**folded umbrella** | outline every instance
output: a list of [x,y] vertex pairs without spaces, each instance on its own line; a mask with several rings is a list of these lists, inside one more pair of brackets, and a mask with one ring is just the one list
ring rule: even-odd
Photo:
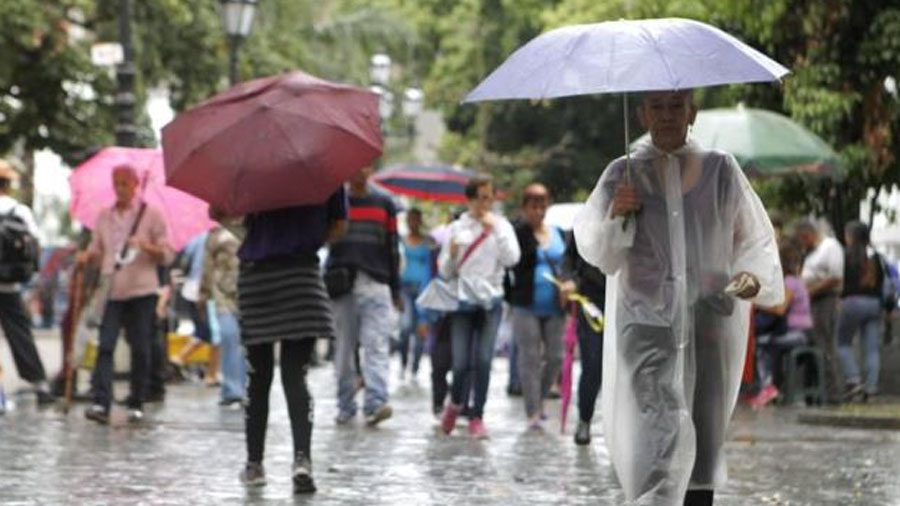
[[573,375],[574,353],[577,342],[577,313],[578,309],[577,304],[572,303],[570,313],[567,318],[565,327],[564,338],[564,347],[565,351],[563,364],[561,373],[560,390],[561,395],[560,428],[560,433],[565,433],[568,410],[571,400],[572,395]]
[[208,217],[208,204],[178,189],[166,185],[162,151],[155,149],[109,147],[101,150],[76,168],[70,177],[71,194],[70,211],[71,216],[89,229],[93,229],[101,211],[113,205],[116,199],[112,181],[113,168],[126,163],[134,167],[142,181],[146,181],[139,197],[162,213],[167,227],[170,245],[177,250],[184,246],[194,236],[211,228],[216,224]]
[[290,206],[322,203],[347,179],[382,154],[382,142],[377,95],[367,90],[328,81],[297,71],[244,82],[180,114],[162,130],[162,140],[168,183],[200,198],[229,215],[242,215],[247,213]]

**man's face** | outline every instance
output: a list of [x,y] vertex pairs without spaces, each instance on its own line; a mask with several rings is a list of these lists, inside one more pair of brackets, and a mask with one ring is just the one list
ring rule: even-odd
[[813,232],[804,230],[796,234],[797,241],[802,245],[804,249],[809,250],[815,245],[815,241],[816,237]]
[[351,184],[364,185],[375,170],[370,166],[366,166],[353,176],[349,180]]
[[695,119],[697,111],[696,107],[693,103],[690,91],[680,91],[676,92],[650,92],[645,95],[642,104],[638,110],[638,115],[641,125],[649,131],[653,142],[656,147],[668,152],[674,151],[684,145],[686,140],[688,129]]
[[138,182],[136,176],[132,172],[125,170],[118,170],[113,173],[113,185],[117,200],[117,203],[125,205],[129,204],[135,195]]
[[476,216],[481,216],[490,211],[493,204],[494,194],[493,185],[489,182],[478,187],[476,196],[468,201],[469,211]]

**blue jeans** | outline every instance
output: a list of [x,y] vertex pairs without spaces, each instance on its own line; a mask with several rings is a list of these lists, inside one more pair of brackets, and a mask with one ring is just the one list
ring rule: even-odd
[[[497,302],[490,310],[476,309],[468,311],[460,311],[450,314],[453,372],[451,391],[451,402],[459,407],[465,400],[468,386],[474,384],[474,403],[470,410],[471,418],[482,418],[490,381],[491,366],[494,352],[494,344],[502,312],[501,304]],[[474,383],[471,377],[474,373]]]
[[[369,415],[388,401],[387,379],[389,370],[390,335],[392,331],[391,318],[395,316],[389,286],[361,278],[365,275],[359,274],[353,291],[333,301],[334,315],[337,333],[334,361],[338,384],[338,408],[341,413],[352,415],[357,412],[357,406],[355,399],[360,372],[365,383],[364,414]],[[358,347],[363,351],[359,371],[356,366],[356,353]]]
[[408,362],[410,351],[410,342],[412,339],[412,365],[411,370],[414,375],[418,372],[420,362],[424,349],[425,340],[416,334],[417,327],[426,322],[424,315],[417,307],[415,302],[420,292],[418,284],[404,284],[402,287],[402,295],[404,299],[404,309],[400,337],[399,350],[401,358],[401,364],[402,370],[406,369]]
[[246,367],[246,362],[241,348],[239,324],[235,314],[228,312],[217,312],[217,319],[220,338],[221,362],[221,368],[223,379],[221,391],[221,400],[226,401],[237,399],[244,399],[245,395]]
[[861,376],[854,352],[853,345],[853,339],[856,333],[860,331],[866,364],[865,391],[871,394],[877,393],[880,363],[880,343],[883,327],[883,311],[880,299],[872,296],[850,296],[842,299],[837,326],[838,355],[843,371],[846,383],[857,385],[861,383]]
[[757,336],[756,347],[756,359],[757,373],[761,388],[771,385],[782,388],[781,367],[782,357],[793,348],[807,344],[806,331],[794,329],[779,335],[763,334]]

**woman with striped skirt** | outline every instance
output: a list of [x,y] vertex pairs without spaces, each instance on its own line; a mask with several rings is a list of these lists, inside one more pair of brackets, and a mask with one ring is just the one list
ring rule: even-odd
[[294,449],[292,476],[294,494],[315,492],[311,463],[311,442],[313,411],[312,399],[306,384],[306,374],[315,351],[316,338],[334,338],[335,331],[330,302],[320,272],[317,249],[341,233],[347,214],[346,194],[341,188],[325,204],[277,209],[248,215],[244,220],[245,236],[239,252],[238,301],[242,341],[248,362],[247,403],[245,417],[245,429],[248,459],[240,478],[246,486],[260,486],[265,484],[263,461],[264,445],[269,409],[269,394],[274,368],[274,343],[280,342],[281,378],[290,417]]

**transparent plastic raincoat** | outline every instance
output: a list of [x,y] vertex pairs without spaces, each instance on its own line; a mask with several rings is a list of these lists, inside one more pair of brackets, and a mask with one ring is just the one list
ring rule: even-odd
[[575,221],[574,232],[580,255],[608,275],[602,399],[605,437],[615,469],[630,502],[658,506],[681,506],[687,489],[713,489],[727,478],[722,446],[738,392],[746,350],[751,303],[725,294],[723,290],[734,275],[744,271],[755,276],[762,286],[753,302],[767,306],[779,304],[784,297],[782,273],[771,223],[757,195],[730,154],[705,150],[692,141],[673,153],[666,154],[647,142],[638,146],[632,155],[630,180],[641,200],[642,208],[625,227],[623,217],[611,218],[611,204],[614,192],[626,173],[624,156],[610,164]]

